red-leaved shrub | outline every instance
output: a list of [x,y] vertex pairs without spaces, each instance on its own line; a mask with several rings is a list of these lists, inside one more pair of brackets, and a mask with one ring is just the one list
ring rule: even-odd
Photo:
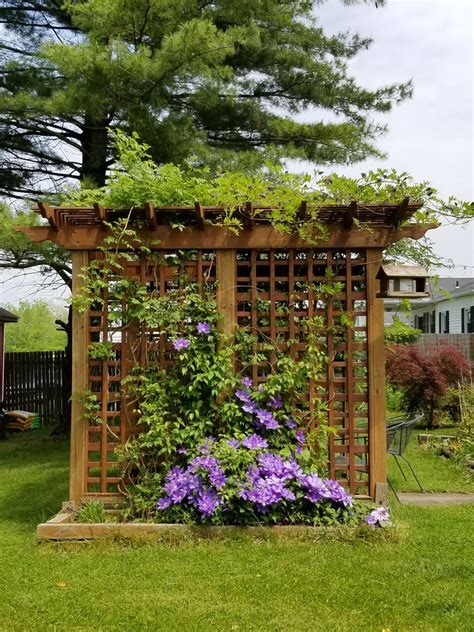
[[408,413],[423,412],[429,428],[433,426],[434,416],[441,399],[446,393],[449,387],[454,386],[466,380],[469,374],[469,366],[463,355],[454,347],[447,345],[428,348],[425,354],[417,345],[410,345],[396,344],[387,348],[386,359],[386,373],[388,382],[402,390],[404,407]]

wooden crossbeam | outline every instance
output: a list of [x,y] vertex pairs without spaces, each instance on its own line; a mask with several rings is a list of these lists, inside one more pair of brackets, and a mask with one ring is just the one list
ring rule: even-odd
[[157,216],[155,206],[148,202],[147,201],[144,205],[145,213],[145,217],[148,222],[155,228],[157,227]]
[[405,197],[398,207],[392,212],[390,220],[392,224],[395,228],[399,228],[400,224],[405,218],[409,203],[409,197]]
[[94,203],[93,206],[95,213],[97,219],[101,222],[107,221],[107,211],[105,207],[98,203]]
[[194,205],[197,223],[200,230],[204,230],[205,228],[205,218],[204,211],[202,205],[198,202],[196,201]]
[[[158,226],[156,230],[141,229],[137,231],[141,239],[147,244],[152,240],[158,240],[169,249],[221,249],[308,248],[308,242],[298,234],[287,235],[278,231],[271,226],[258,224],[250,231],[242,231],[238,234],[219,226],[208,225],[204,232],[195,226],[185,226],[181,232],[167,226]],[[391,227],[374,227],[366,230],[362,227],[356,231],[345,231],[341,225],[333,226],[329,225],[319,247],[371,248],[384,247],[407,236],[417,240],[425,235],[426,231],[437,227],[437,224],[408,224],[403,227],[395,230]],[[107,233],[101,226],[62,226],[60,231],[49,227],[18,227],[18,231],[27,234],[32,241],[39,242],[49,239],[71,250],[95,250],[103,244],[103,240]],[[157,251],[161,248],[154,246]]]
[[49,223],[53,229],[58,230],[57,219],[55,209],[47,204],[43,202],[38,202],[38,207],[41,214],[43,218],[47,219]]
[[358,205],[357,201],[351,201],[351,202],[347,210],[342,223],[345,229],[349,230],[353,225],[355,216],[357,211]]

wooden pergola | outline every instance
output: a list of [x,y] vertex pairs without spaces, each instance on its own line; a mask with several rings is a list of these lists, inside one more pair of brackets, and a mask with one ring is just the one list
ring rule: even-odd
[[[143,242],[153,250],[170,255],[178,251],[187,251],[186,271],[189,281],[195,283],[218,282],[217,305],[223,316],[221,329],[230,335],[238,325],[255,334],[262,332],[284,350],[286,341],[302,333],[302,320],[324,313],[329,330],[344,311],[354,322],[345,339],[328,333],[329,364],[324,379],[312,385],[308,397],[321,396],[328,402],[329,422],[337,431],[329,439],[329,476],[340,481],[356,496],[375,499],[386,494],[386,438],[383,300],[375,298],[379,288],[377,277],[382,261],[383,250],[390,244],[407,237],[418,239],[437,225],[408,223],[409,218],[422,206],[405,199],[400,204],[324,206],[318,210],[318,220],[325,225],[325,235],[318,242],[309,244],[300,235],[280,233],[270,224],[270,208],[247,203],[234,212],[244,227],[238,234],[215,223],[225,214],[222,207],[200,205],[156,208],[151,204],[132,209],[109,209],[96,204],[88,208],[37,206],[48,225],[21,229],[35,242],[50,240],[72,251],[73,293],[81,287],[80,270],[101,255],[98,251],[110,231],[106,223],[127,216]],[[77,503],[87,498],[116,499],[120,485],[120,477],[115,450],[139,431],[127,415],[127,400],[120,383],[128,372],[130,360],[129,348],[138,332],[114,330],[106,307],[73,317],[73,393],[90,390],[98,395],[102,424],[91,424],[84,419],[83,403],[73,398],[72,419],[70,501]],[[127,275],[144,283],[149,291],[161,296],[174,287],[177,271],[169,256],[153,267],[144,257],[127,263]],[[89,343],[103,340],[112,341],[116,354],[115,360],[91,360],[88,356]],[[318,300],[317,287],[327,279],[327,269],[343,288],[331,304]],[[265,381],[270,358],[252,368],[254,383]],[[302,225],[309,220],[308,205],[302,202],[297,220]],[[165,365],[163,352],[158,361]],[[170,225],[182,224],[180,231]]]

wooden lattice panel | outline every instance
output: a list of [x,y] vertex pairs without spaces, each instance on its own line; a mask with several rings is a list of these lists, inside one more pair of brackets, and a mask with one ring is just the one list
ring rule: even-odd
[[[275,362],[277,348],[296,357],[306,349],[304,321],[315,316],[322,316],[328,324],[326,340],[329,362],[322,376],[310,384],[309,391],[302,396],[302,407],[310,410],[317,397],[327,403],[329,425],[336,429],[329,442],[329,465],[331,477],[339,480],[357,495],[369,495],[368,374],[367,357],[367,293],[365,251],[337,250],[253,250],[236,250],[234,287],[237,324],[254,334],[262,347],[272,341],[273,348],[263,351],[264,358],[252,367],[254,383],[264,382]],[[126,307],[113,302],[104,295],[105,307],[89,311],[87,319],[87,338],[89,342],[112,341],[115,357],[111,360],[88,360],[88,385],[99,401],[97,414],[101,423],[89,423],[86,440],[85,491],[88,495],[115,495],[120,481],[120,469],[116,449],[137,431],[132,408],[120,384],[132,365],[152,360],[164,369],[169,358],[169,350],[166,340],[157,332],[124,325]],[[125,266],[128,278],[144,284],[150,294],[160,297],[184,283],[214,284],[216,280],[216,253],[204,251],[188,251],[183,264],[178,264],[176,251],[162,251],[159,263],[144,260],[128,261]],[[328,281],[328,273],[332,282],[340,282],[340,291],[329,301],[317,290]],[[349,328],[340,326],[343,312],[354,324]],[[90,253],[90,259],[101,257],[100,253]]]
[[[327,323],[326,341],[329,361],[325,375],[310,385],[302,406],[314,407],[316,397],[327,401],[329,425],[336,429],[329,437],[329,462],[330,476],[341,481],[355,494],[367,496],[369,488],[368,378],[367,353],[367,295],[365,253],[360,251],[342,250],[291,250],[237,250],[237,286],[236,297],[238,326],[248,329],[258,340],[258,353],[266,357],[254,365],[252,378],[255,383],[264,382],[274,365],[277,351],[264,349],[270,340],[276,348],[296,356],[305,349],[305,320],[321,315]],[[340,291],[330,300],[319,290],[329,279],[340,284]],[[346,328],[340,320],[343,313],[352,321],[352,327]]]
[[[86,444],[87,456],[85,482],[87,495],[115,495],[121,480],[117,449],[127,441],[129,437],[140,430],[135,423],[132,404],[128,400],[120,382],[128,375],[130,366],[152,361],[164,368],[169,358],[169,347],[163,335],[153,330],[136,327],[131,323],[127,323],[126,306],[114,302],[104,293],[104,305],[99,303],[87,313],[87,335],[89,343],[108,341],[113,344],[114,358],[106,360],[88,360],[88,377],[89,389],[98,399],[97,416],[101,423],[88,423]],[[162,251],[158,261],[140,259],[124,262],[127,278],[145,285],[149,294],[159,298],[182,284],[212,285],[215,281],[215,252],[190,251],[184,254],[171,251]],[[101,253],[90,253],[90,259],[99,258]]]

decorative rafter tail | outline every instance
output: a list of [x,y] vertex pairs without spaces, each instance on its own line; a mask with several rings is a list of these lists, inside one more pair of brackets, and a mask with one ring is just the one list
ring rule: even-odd
[[47,219],[49,223],[53,229],[58,230],[58,224],[57,220],[56,209],[43,202],[37,202],[38,206],[39,212],[43,218]]
[[144,205],[145,213],[145,217],[147,221],[150,225],[151,224],[153,228],[156,228],[157,224],[157,217],[156,210],[153,204],[146,202]]
[[94,203],[93,206],[96,217],[101,223],[107,221],[107,209],[100,204],[98,203]]
[[395,228],[399,228],[402,221],[406,219],[409,202],[409,197],[405,197],[396,209],[392,212],[391,219],[392,224]]
[[255,224],[254,213],[254,208],[252,202],[246,202],[245,207],[241,209],[241,214],[244,226],[245,229],[252,230]]
[[343,224],[344,228],[349,230],[353,226],[358,207],[357,201],[351,201],[351,202],[348,208],[343,219]]
[[297,212],[297,217],[298,221],[304,221],[307,217],[308,206],[308,202],[306,201],[302,201]]
[[205,228],[205,217],[203,208],[201,204],[197,201],[194,204],[197,223],[200,230],[204,230]]

